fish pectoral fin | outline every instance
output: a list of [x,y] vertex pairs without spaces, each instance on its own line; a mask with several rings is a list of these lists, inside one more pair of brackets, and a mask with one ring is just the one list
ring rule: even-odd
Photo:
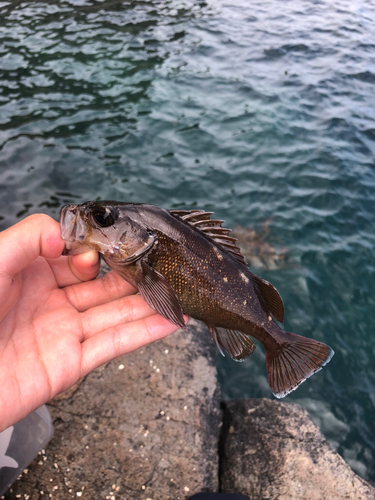
[[141,265],[142,270],[141,277],[137,279],[137,286],[140,294],[149,305],[156,311],[165,318],[181,328],[186,329],[186,327],[181,306],[176,293],[168,281],[163,276],[144,261],[142,260]]
[[277,321],[283,322],[284,316],[284,307],[283,302],[277,290],[272,284],[256,275],[250,272],[252,281],[255,285],[255,289],[260,300],[261,304],[266,306],[268,310],[266,313],[270,313]]
[[241,361],[250,356],[254,351],[256,347],[255,344],[249,336],[239,331],[217,327],[211,325],[207,325],[212,338],[220,352],[224,357],[223,347],[235,361]]

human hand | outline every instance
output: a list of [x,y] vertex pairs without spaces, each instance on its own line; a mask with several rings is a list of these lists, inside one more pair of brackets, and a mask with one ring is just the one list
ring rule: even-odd
[[72,257],[61,256],[64,246],[58,223],[46,215],[39,214],[28,217],[0,234],[0,432],[75,383],[93,369],[110,360],[170,334],[177,328],[150,308],[133,287],[113,272],[93,281],[99,271],[98,253],[92,251]]

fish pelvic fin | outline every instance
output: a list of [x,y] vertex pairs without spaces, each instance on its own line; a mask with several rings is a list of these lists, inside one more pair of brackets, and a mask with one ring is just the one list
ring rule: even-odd
[[255,344],[249,336],[239,331],[221,328],[210,325],[207,325],[212,338],[214,341],[220,353],[225,357],[223,349],[228,352],[231,357],[236,361],[242,361],[253,353],[256,347]]
[[285,341],[276,349],[271,349],[266,347],[266,364],[268,375],[268,381],[271,389],[275,397],[282,398],[296,389],[299,385],[329,362],[334,355],[334,351],[327,345],[318,341],[287,332],[283,332],[285,335]]

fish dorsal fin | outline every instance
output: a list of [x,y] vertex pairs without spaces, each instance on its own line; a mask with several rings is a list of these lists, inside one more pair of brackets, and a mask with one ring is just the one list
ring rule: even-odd
[[224,357],[223,347],[235,361],[242,361],[253,353],[256,347],[250,336],[238,331],[207,325],[212,338],[221,353]]
[[272,284],[249,271],[253,282],[255,285],[255,290],[260,300],[261,305],[265,305],[267,309],[265,313],[269,313],[278,321],[283,322],[284,314],[284,307],[283,302],[277,290]]
[[236,239],[229,236],[230,230],[225,228],[221,228],[221,224],[225,221],[210,219],[212,212],[207,212],[200,210],[193,210],[189,211],[185,210],[170,210],[171,215],[176,216],[203,232],[232,255],[235,259],[247,268],[247,264],[242,254],[240,249],[236,244]]
[[211,215],[214,213],[212,212],[207,212],[200,210],[189,210],[191,211],[183,210],[170,210],[171,215],[176,216],[176,215],[182,219],[188,221],[193,224],[194,224],[199,221],[205,220],[209,220]]

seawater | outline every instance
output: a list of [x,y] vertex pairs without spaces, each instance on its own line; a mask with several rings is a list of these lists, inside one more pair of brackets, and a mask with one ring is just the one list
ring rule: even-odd
[[[258,229],[268,220],[270,240],[288,249],[288,261],[276,269],[252,269],[277,287],[285,301],[285,329],[326,342],[337,352],[331,363],[284,400],[305,406],[333,446],[362,477],[375,481],[375,279],[375,160],[375,1],[202,0],[94,1],[12,1],[0,2],[0,224],[2,230],[31,213],[44,212],[56,218],[62,204],[100,198],[152,203],[169,208],[200,208],[215,212],[230,227],[237,225]],[[263,351],[260,345],[253,357],[240,364],[217,356],[223,398],[272,397],[267,384]]]

